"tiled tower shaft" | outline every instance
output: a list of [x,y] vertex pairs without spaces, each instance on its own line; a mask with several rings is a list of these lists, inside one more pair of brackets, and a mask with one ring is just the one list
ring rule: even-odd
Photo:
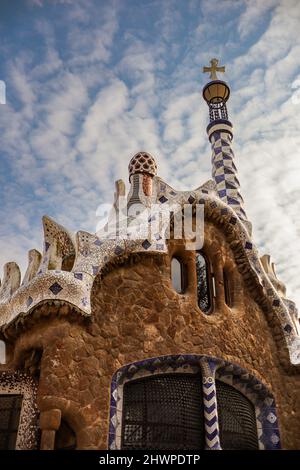
[[218,195],[222,201],[232,207],[232,208],[242,220],[248,219],[243,207],[244,202],[240,192],[240,184],[237,175],[237,169],[234,160],[234,153],[231,146],[232,136],[232,128],[230,122],[223,120],[223,122],[218,121],[214,121],[209,125],[207,129],[212,148],[212,175],[217,186]]

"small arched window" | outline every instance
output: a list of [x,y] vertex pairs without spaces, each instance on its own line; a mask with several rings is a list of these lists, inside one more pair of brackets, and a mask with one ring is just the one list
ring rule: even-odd
[[199,251],[196,254],[196,263],[197,285],[197,289],[198,305],[201,310],[205,313],[210,313],[212,309],[213,305],[212,296],[212,282],[211,275],[208,262],[206,258],[203,253]]
[[233,306],[233,293],[232,288],[231,277],[226,269],[224,269],[223,272],[224,292],[225,302],[229,308]]
[[187,285],[187,273],[186,266],[182,261],[175,257],[173,257],[171,263],[171,275],[172,283],[174,288],[177,293],[182,294],[185,292]]

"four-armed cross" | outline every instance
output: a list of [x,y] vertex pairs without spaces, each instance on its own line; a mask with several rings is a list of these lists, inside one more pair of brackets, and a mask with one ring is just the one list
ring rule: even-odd
[[218,78],[216,74],[216,72],[225,72],[225,66],[218,66],[219,59],[214,58],[210,60],[211,67],[204,66],[203,69],[203,73],[210,72],[210,79],[213,80],[218,80]]

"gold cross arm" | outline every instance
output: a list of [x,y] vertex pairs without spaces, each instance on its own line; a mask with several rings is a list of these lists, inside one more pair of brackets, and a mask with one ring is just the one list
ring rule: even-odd
[[203,69],[203,73],[210,73],[210,79],[213,80],[218,80],[218,78],[216,72],[220,72],[224,73],[225,71],[225,66],[218,66],[218,59],[214,59],[216,58],[210,60],[211,67],[204,66]]

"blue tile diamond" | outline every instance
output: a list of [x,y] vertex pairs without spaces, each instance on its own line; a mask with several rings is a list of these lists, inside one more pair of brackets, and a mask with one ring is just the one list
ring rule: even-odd
[[49,289],[54,295],[56,295],[64,289],[61,286],[61,285],[56,282],[50,286]]
[[82,280],[83,278],[83,274],[81,273],[74,273],[74,277],[77,279]]
[[114,252],[117,256],[121,255],[124,251],[124,249],[122,247],[118,246],[117,246],[114,251]]
[[146,251],[151,245],[151,244],[148,240],[144,240],[142,244],[143,247]]

